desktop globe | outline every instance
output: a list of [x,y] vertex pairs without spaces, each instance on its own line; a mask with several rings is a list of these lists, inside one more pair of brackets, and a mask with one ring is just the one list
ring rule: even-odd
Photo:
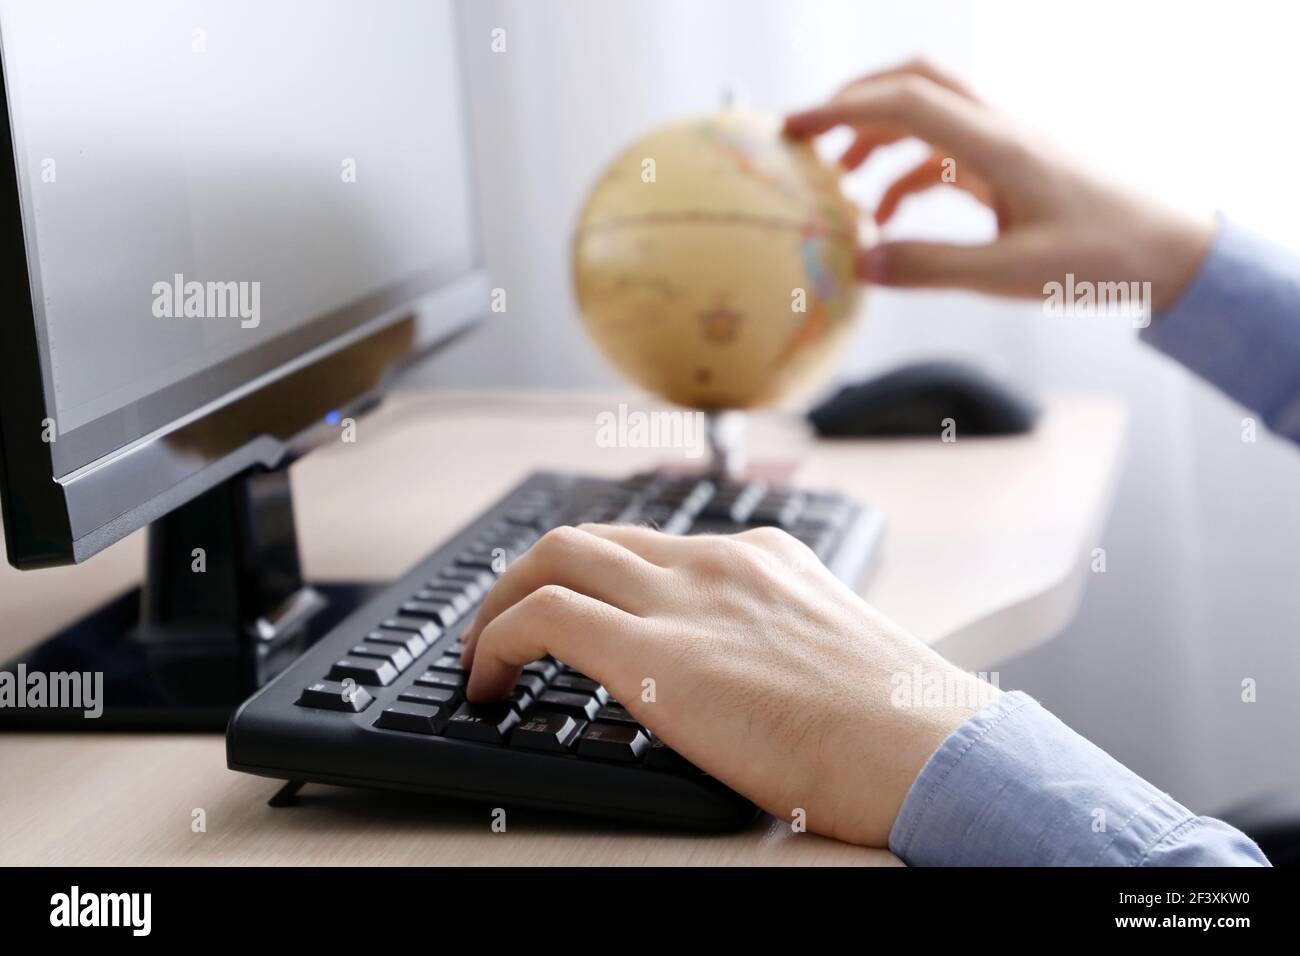
[[782,137],[779,118],[730,109],[658,128],[622,151],[594,185],[579,218],[573,249],[574,287],[588,333],[610,361],[636,384],[676,404],[703,410],[747,409],[774,402],[797,388],[813,384],[848,340],[861,291],[853,273],[858,234],[857,210],[841,193],[839,169],[821,160],[809,145]]

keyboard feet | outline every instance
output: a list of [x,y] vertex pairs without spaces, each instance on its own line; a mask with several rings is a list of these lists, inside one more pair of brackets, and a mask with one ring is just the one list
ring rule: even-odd
[[298,794],[305,781],[290,780],[285,782],[283,786],[267,801],[267,805],[274,808],[297,806],[301,803]]

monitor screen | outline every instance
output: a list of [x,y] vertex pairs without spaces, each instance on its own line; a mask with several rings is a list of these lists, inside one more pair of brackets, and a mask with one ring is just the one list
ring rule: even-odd
[[389,0],[373,3],[308,0],[139,0],[105,3],[94,0],[0,0],[0,37],[47,398],[58,430],[55,474],[67,472],[228,397],[310,349],[318,348],[479,266],[451,1]]

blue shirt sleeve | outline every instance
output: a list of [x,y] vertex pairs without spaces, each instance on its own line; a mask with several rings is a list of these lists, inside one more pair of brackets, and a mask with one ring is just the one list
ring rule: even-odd
[[890,849],[909,865],[1037,866],[1041,865],[1116,866],[1269,865],[1251,839],[1221,821],[1196,815],[1079,736],[1023,692],[1002,694],[961,726],[933,754],[910,789],[890,835]]
[[1256,237],[1223,218],[1206,262],[1176,304],[1156,317],[1139,335],[1150,344],[1261,416],[1270,430],[1300,443],[1300,257]]

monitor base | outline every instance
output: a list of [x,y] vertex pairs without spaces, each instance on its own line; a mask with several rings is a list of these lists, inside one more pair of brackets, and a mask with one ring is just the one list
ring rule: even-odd
[[143,585],[111,602],[0,668],[0,730],[222,730],[236,707],[286,668],[309,646],[373,594],[378,588],[347,584],[308,585],[302,578],[288,469],[239,473],[150,524]]
[[[109,731],[172,732],[223,732],[232,713],[252,691],[238,678],[242,662],[231,657],[228,644],[203,640],[204,634],[194,633],[180,670],[173,655],[162,661],[139,637],[141,591],[138,587],[105,605],[0,667],[0,686],[0,733],[38,731],[88,732]],[[309,586],[326,601],[289,645],[280,649],[288,657],[295,657],[383,588],[381,584],[328,583]],[[78,699],[79,707],[50,707],[52,685],[73,680],[94,697]],[[188,676],[197,671],[206,675],[199,693]],[[88,716],[87,702],[102,711],[98,717]],[[176,648],[175,634],[169,637],[169,651]],[[34,683],[43,685],[37,700]]]

